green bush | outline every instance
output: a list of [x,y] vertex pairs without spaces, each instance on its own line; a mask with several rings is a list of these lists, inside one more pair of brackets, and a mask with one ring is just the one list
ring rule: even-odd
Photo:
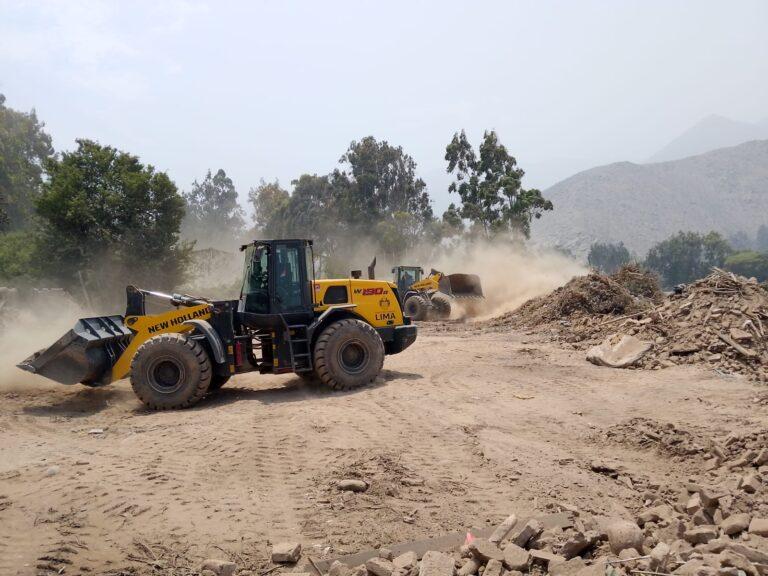
[[765,282],[768,278],[768,254],[752,251],[741,251],[733,254],[726,259],[724,265],[727,270],[749,278],[754,277],[760,282]]
[[36,271],[34,256],[36,248],[35,239],[31,232],[21,231],[0,234],[0,282],[9,283],[34,276]]

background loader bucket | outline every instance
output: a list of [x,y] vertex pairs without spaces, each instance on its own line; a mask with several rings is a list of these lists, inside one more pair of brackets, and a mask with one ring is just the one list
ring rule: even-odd
[[43,376],[63,384],[71,384],[82,383],[92,385],[108,384],[110,370],[130,340],[131,332],[123,323],[123,317],[119,315],[80,319],[73,328],[48,348],[39,351],[16,366],[22,369]]
[[456,298],[473,298],[480,299],[484,298],[480,279],[478,275],[455,273],[457,274],[444,275],[438,283],[439,290]]

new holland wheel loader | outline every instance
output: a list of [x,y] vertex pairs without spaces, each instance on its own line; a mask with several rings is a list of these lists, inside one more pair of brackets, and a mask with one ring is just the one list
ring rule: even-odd
[[395,282],[402,297],[403,310],[405,314],[415,320],[424,320],[430,318],[449,318],[454,301],[484,300],[480,279],[477,275],[457,273],[448,275],[433,269],[428,276],[423,278],[424,271],[421,267],[413,266],[397,266],[392,269]]
[[[134,392],[148,407],[159,410],[191,407],[210,391],[222,387],[233,375],[253,371],[276,374],[295,373],[307,379],[316,379],[337,390],[356,388],[374,380],[381,371],[385,355],[399,353],[416,341],[416,328],[402,312],[395,283],[358,278],[315,280],[311,240],[257,240],[241,248],[245,253],[244,279],[239,300],[216,301],[184,295],[165,295],[128,286],[126,314],[82,319],[58,341],[21,362],[18,367],[65,384],[105,385],[129,376]],[[156,314],[146,314],[146,298],[161,298],[176,308]]]

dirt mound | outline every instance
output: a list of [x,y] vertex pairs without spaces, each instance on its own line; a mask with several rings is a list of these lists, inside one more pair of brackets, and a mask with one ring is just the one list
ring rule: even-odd
[[680,456],[691,456],[705,452],[705,447],[691,432],[677,427],[671,423],[662,423],[646,418],[634,418],[611,427],[603,433],[604,439],[622,444],[627,444],[641,448],[654,448],[671,455]]
[[681,364],[704,364],[724,375],[742,375],[761,382],[768,382],[768,291],[755,281],[716,269],[708,276],[669,296],[659,298],[653,276],[634,267],[625,267],[610,278],[596,273],[575,279],[548,295],[528,302],[514,312],[488,322],[490,328],[522,327],[533,328],[538,333],[550,334],[551,339],[570,343],[579,349],[593,346],[617,335],[630,335],[654,345],[636,366],[642,368],[663,368]]
[[563,286],[546,295],[529,301],[516,310],[489,321],[490,326],[511,325],[535,326],[576,316],[606,314],[621,314],[632,311],[637,303],[630,292],[621,284],[609,276],[594,272],[584,276],[576,277]]

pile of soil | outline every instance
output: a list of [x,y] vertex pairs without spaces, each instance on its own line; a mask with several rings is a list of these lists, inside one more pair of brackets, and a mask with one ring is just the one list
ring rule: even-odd
[[658,297],[658,285],[649,274],[630,268],[624,268],[611,277],[594,273],[574,279],[565,286],[547,295],[528,302],[517,310],[488,322],[489,329],[502,329],[508,327],[528,328],[579,349],[587,349],[617,335],[629,335],[654,344],[652,348],[635,367],[655,369],[682,364],[704,364],[724,375],[742,375],[756,381],[768,382],[768,291],[753,279],[749,279],[715,268],[710,275],[666,297]]

